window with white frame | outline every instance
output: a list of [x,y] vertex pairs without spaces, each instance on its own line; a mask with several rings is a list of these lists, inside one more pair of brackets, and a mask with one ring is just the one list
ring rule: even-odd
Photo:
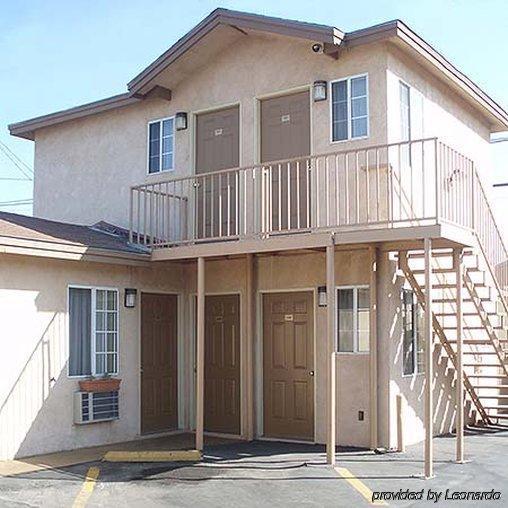
[[368,136],[368,82],[367,75],[352,77],[332,82],[331,87],[332,127],[332,141],[339,141],[364,137]]
[[148,172],[151,174],[174,169],[174,117],[151,122],[148,125]]
[[70,376],[82,376],[114,374],[118,374],[118,290],[112,289],[70,287],[68,295],[69,319],[69,366],[68,370]]
[[413,291],[409,289],[403,289],[402,292],[403,350],[403,375],[410,375],[423,372],[424,365],[423,363],[424,359],[423,336],[422,332],[423,330],[423,316],[420,307],[417,302],[416,297]]
[[342,287],[337,289],[337,305],[338,341],[337,350],[340,352],[369,352],[369,339],[370,335],[369,330],[370,296],[369,288],[364,286],[358,286],[356,287]]

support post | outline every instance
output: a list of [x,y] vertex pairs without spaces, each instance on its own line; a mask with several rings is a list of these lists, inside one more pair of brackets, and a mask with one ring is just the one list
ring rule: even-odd
[[378,307],[377,296],[378,257],[378,249],[374,246],[369,247],[370,257],[370,302],[369,323],[370,335],[369,339],[370,361],[370,374],[369,378],[370,384],[370,448],[375,450],[378,446],[377,391],[378,380],[377,371],[377,311]]
[[253,375],[254,371],[254,356],[253,351],[254,345],[255,315],[254,304],[255,300],[254,277],[254,258],[253,254],[247,254],[246,259],[246,336],[245,346],[246,350],[245,358],[246,362],[245,366],[246,370],[246,430],[245,435],[246,439],[250,441],[254,439],[254,379]]
[[204,358],[205,336],[205,261],[203,257],[199,257],[197,263],[197,336],[196,359],[196,449],[202,452],[203,448],[204,412]]
[[431,251],[432,245],[430,239],[426,238],[424,241],[425,279],[425,304],[424,325],[425,357],[425,459],[425,466],[424,468],[425,478],[429,479],[433,477],[433,393],[432,389],[433,381],[433,339],[432,316],[432,262]]
[[457,360],[456,377],[456,460],[459,464],[464,462],[464,388],[463,365],[463,312],[462,308],[463,290],[463,276],[462,249],[454,249],[454,263],[456,274],[456,342],[457,346],[456,355]]
[[333,244],[326,246],[326,270],[327,292],[327,338],[326,345],[328,370],[327,411],[327,444],[326,448],[327,452],[327,464],[334,466],[335,464],[336,430],[336,362],[334,351],[335,351],[335,315],[336,311],[335,298],[335,245]]
[[405,448],[404,431],[404,418],[405,406],[403,397],[400,393],[396,396],[397,418],[397,451],[403,453],[407,450]]

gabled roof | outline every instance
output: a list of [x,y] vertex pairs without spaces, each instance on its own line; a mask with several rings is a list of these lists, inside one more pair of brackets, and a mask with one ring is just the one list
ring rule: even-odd
[[[228,27],[244,34],[251,31],[268,33],[304,39],[324,44],[325,53],[338,55],[341,49],[381,41],[389,41],[397,45],[446,82],[464,98],[475,105],[489,120],[492,133],[508,129],[508,113],[471,80],[400,20],[395,20],[347,33],[333,26],[303,22],[235,11],[220,8],[215,10],[128,83],[128,92],[123,94],[55,113],[9,125],[10,134],[32,140],[36,130],[63,122],[117,108],[125,107],[152,96],[162,97],[167,100],[171,100],[171,91],[163,89],[156,80],[161,73],[175,66],[174,72],[178,73],[178,64],[184,55],[191,54],[204,39],[215,31]],[[200,45],[200,51],[205,51],[209,43]]]
[[344,33],[336,27],[272,17],[218,8],[209,15],[128,83],[127,87],[131,93],[136,93],[144,85],[169,65],[192,47],[201,39],[211,31],[221,25],[229,26],[243,30],[252,30],[306,39],[333,45],[339,45],[344,38]]

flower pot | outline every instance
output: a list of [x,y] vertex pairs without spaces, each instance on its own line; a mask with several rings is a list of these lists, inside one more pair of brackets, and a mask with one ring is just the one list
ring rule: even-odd
[[94,379],[87,379],[79,381],[79,385],[80,391],[89,392],[105,392],[118,391],[120,386],[121,380],[116,378],[96,378]]

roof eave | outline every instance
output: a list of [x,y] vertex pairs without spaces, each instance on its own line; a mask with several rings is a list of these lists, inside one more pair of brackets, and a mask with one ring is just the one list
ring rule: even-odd
[[42,128],[79,118],[130,105],[140,101],[140,97],[134,97],[129,93],[124,93],[96,101],[64,110],[8,125],[8,128],[11,135],[31,140],[35,139],[35,131]]
[[255,30],[282,35],[297,37],[330,44],[339,45],[345,36],[344,32],[332,26],[320,25],[251,14],[219,8],[215,10],[153,62],[127,84],[129,91],[133,94],[138,92],[150,81],[215,28],[220,25],[231,26],[238,28]]

